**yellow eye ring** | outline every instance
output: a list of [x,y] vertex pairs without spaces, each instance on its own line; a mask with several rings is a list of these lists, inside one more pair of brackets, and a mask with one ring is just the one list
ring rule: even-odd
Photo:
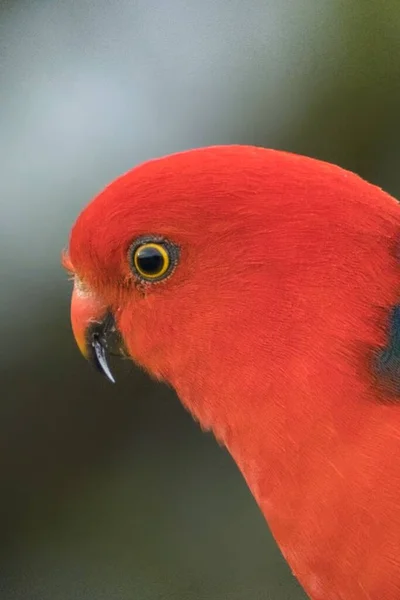
[[131,267],[134,273],[139,279],[151,282],[155,282],[163,279],[169,275],[177,264],[179,253],[178,247],[164,239],[151,236],[146,236],[136,240],[131,247],[130,256]]

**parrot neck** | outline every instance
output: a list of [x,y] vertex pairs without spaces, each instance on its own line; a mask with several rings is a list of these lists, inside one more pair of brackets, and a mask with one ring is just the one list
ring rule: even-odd
[[[322,320],[295,320],[270,322],[267,330],[260,314],[256,319],[262,330],[279,339],[278,332],[290,342],[266,353],[259,336],[254,335],[252,348],[233,347],[232,352],[216,343],[213,359],[202,368],[189,358],[181,372],[176,369],[170,379],[182,401],[205,429],[211,429],[232,455],[257,501],[282,552],[309,595],[315,600],[327,600],[334,597],[360,599],[345,587],[343,595],[333,595],[342,586],[351,586],[346,571],[346,555],[356,552],[358,568],[362,571],[371,534],[380,539],[385,528],[368,516],[385,512],[386,507],[381,505],[382,496],[376,495],[376,481],[384,471],[388,482],[398,477],[398,457],[400,453],[400,413],[396,388],[389,389],[373,367],[373,360],[377,358],[376,367],[397,363],[393,345],[400,342],[397,330],[387,337],[388,312],[372,308],[367,312],[364,302],[364,313],[332,312]],[[344,559],[333,574],[331,557],[326,552],[327,547]],[[385,453],[375,440],[378,430],[380,439],[385,440]],[[360,528],[352,529],[353,515],[360,520]],[[247,338],[238,325],[238,340]],[[359,516],[359,506],[365,507],[365,516]],[[352,340],[360,340],[364,343],[353,344]],[[375,354],[377,347],[385,350]]]

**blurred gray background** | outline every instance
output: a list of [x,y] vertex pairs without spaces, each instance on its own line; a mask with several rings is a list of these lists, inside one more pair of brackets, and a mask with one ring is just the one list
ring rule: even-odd
[[400,5],[398,0],[104,0],[93,2],[64,0],[0,1],[0,321],[1,325],[0,442],[0,598],[7,600],[170,600],[256,600],[304,598],[275,545],[253,499],[226,451],[196,426],[167,388],[150,380],[127,362],[117,368],[118,385],[112,386],[92,372],[76,350],[69,326],[70,283],[59,265],[60,250],[67,244],[70,226],[83,206],[110,180],[140,161],[177,150],[219,143],[252,143],[311,155],[343,165],[400,197]]

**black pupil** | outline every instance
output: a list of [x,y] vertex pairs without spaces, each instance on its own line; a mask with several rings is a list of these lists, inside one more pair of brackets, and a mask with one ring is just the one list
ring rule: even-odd
[[158,249],[151,247],[144,247],[138,251],[137,259],[137,263],[140,270],[144,273],[151,275],[156,275],[163,269],[164,265],[164,257]]

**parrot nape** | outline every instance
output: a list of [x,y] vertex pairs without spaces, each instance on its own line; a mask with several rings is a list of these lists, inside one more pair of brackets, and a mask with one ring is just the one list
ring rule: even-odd
[[283,554],[309,597],[314,600],[400,600],[400,206],[394,198],[352,173],[325,162],[280,151],[237,145],[209,147],[183,152],[144,163],[115,180],[84,209],[73,226],[63,264],[75,276],[71,312],[73,332],[81,352],[112,380],[107,363],[107,333],[117,329],[131,358],[155,378],[169,383],[195,418],[229,450],[247,482]]

